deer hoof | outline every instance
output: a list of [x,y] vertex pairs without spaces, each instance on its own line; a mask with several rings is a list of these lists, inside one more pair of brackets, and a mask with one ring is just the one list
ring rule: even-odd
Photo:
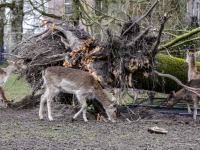
[[76,121],[73,117],[71,120],[72,122]]
[[85,120],[87,121],[83,121],[86,123],[88,123],[88,120]]
[[41,120],[45,120],[43,118],[43,116],[39,116],[40,121]]
[[192,111],[188,111],[189,114],[192,115],[193,115]]
[[48,118],[50,119],[48,120],[53,121],[53,118],[51,117]]

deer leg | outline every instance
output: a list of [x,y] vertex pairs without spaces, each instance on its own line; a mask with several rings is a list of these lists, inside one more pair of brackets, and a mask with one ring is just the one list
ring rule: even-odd
[[194,110],[193,117],[196,122],[197,111],[198,105],[198,100],[194,100],[194,105],[193,106]]
[[54,94],[53,92],[49,93],[48,97],[47,98],[47,102],[48,116],[49,120],[52,121],[53,119],[51,109],[51,102],[54,97],[59,93],[59,90],[54,90]]
[[5,96],[4,92],[2,87],[0,87],[0,95],[2,99],[5,104],[5,107],[8,107],[6,106],[10,103],[9,102]]
[[189,102],[187,102],[188,113],[191,115],[192,115],[192,111],[191,111]]
[[51,109],[51,101],[52,99],[50,95],[48,95],[47,102],[48,116],[49,120],[52,121],[53,119]]
[[87,109],[87,105],[86,107],[83,111],[83,118],[85,122],[88,122],[86,115]]
[[40,103],[39,116],[40,119],[43,119],[43,115],[44,103],[48,94],[47,90],[41,97]]
[[48,94],[48,91],[46,91],[41,97],[40,103],[39,116],[40,119],[43,119],[43,115],[44,103],[47,98]]
[[77,118],[80,114],[82,111],[83,113],[83,118],[85,122],[88,122],[86,115],[86,110],[87,112],[86,108],[87,108],[86,98],[85,97],[81,97],[77,95],[77,97],[79,101],[82,105],[82,108],[73,116],[73,120]]

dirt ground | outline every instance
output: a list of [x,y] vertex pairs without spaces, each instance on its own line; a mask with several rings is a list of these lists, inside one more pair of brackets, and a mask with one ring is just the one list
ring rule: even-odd
[[[119,123],[103,122],[97,122],[94,116],[89,113],[87,115],[89,122],[86,124],[80,115],[75,122],[70,121],[72,117],[78,110],[78,108],[69,105],[57,104],[54,101],[52,110],[54,119],[55,120],[50,122],[47,117],[46,106],[45,105],[44,120],[39,120],[38,114],[39,108],[38,106],[30,109],[24,109],[20,110],[12,109],[0,108],[0,149],[5,150],[23,150],[27,149],[36,150],[62,150],[60,149],[67,150],[152,150],[195,150],[200,149],[200,139],[199,134],[200,130],[199,121],[200,120],[199,115],[196,123],[191,116],[181,116],[170,114],[164,114],[158,113],[149,108],[141,107],[135,109],[131,112],[119,116]],[[148,128],[156,126],[166,129],[169,132],[166,134],[157,134],[148,132]],[[132,122],[125,121],[127,116]]]

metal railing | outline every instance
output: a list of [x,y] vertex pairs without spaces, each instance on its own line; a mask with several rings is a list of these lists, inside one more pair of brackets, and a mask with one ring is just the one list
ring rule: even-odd
[[6,60],[6,59],[5,55],[2,55],[2,54],[4,51],[3,46],[0,46],[0,66],[4,64]]

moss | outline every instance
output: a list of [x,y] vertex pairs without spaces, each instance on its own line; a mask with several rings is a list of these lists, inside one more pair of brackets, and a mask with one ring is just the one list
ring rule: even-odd
[[157,56],[156,54],[156,59],[159,63],[158,67],[156,67],[157,71],[164,73],[170,74],[176,77],[180,80],[185,83],[187,83],[187,79],[188,65],[185,61],[184,59],[173,57],[171,58],[170,56],[166,55],[158,54]]
[[8,8],[12,9],[16,7],[15,2],[15,1],[10,2],[12,3],[4,2],[0,3],[0,8],[6,7],[10,7]]
[[108,7],[108,0],[103,0],[104,5],[107,7]]
[[[178,78],[183,84],[187,84],[188,78],[188,65],[185,61],[185,59],[178,58],[176,57],[172,57],[172,59],[169,55],[157,54],[156,56],[156,60],[157,60],[159,65],[156,68],[157,71],[163,73],[172,75]],[[165,78],[165,90],[169,91],[174,89],[176,91],[180,89],[181,87],[174,81],[168,78]],[[200,62],[197,62],[197,69],[199,72],[200,68]],[[163,78],[159,78],[159,81],[163,80],[161,79]]]
[[[157,54],[155,58],[158,63],[155,65],[155,69],[159,72],[161,73],[168,74],[172,75],[179,79],[183,84],[187,84],[188,78],[188,65],[185,61],[185,59],[178,58],[174,57],[171,58],[170,56],[161,54]],[[143,77],[142,73],[138,72],[133,75],[133,79],[137,81],[134,86],[137,88],[141,89],[145,89],[154,90],[158,92],[167,93],[174,90],[175,91],[177,91],[181,89],[182,87],[177,84],[176,82],[169,78],[165,78],[154,76],[149,76],[149,78],[147,78]],[[200,62],[197,62],[197,70],[200,71]]]

